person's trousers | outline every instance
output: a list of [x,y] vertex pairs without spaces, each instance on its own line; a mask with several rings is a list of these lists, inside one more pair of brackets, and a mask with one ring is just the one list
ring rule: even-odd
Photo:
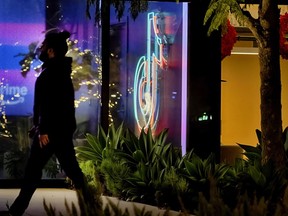
[[53,154],[55,154],[59,162],[61,167],[64,171],[67,176],[71,179],[74,184],[76,189],[81,189],[84,185],[84,176],[82,172],[76,159],[75,152],[72,139],[72,135],[68,134],[61,134],[57,135],[49,135],[50,142],[44,147],[40,148],[38,137],[37,134],[34,138],[31,148],[30,155],[26,167],[24,177],[19,195],[11,206],[9,210],[10,214],[14,216],[21,216],[25,211],[29,205],[29,203],[37,187],[41,180],[42,175],[42,171],[44,167]]

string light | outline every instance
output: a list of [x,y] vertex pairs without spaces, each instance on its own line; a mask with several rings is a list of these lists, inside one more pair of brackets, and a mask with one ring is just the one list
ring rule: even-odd
[[[67,40],[68,49],[67,56],[71,56],[73,60],[72,65],[72,69],[71,78],[76,92],[79,91],[81,95],[75,95],[79,97],[75,99],[75,107],[78,108],[83,104],[92,100],[97,100],[101,106],[101,92],[100,94],[102,83],[102,60],[100,55],[94,54],[92,50],[86,49],[82,51],[78,46],[79,41],[77,39],[73,40]],[[25,54],[21,53],[15,56],[24,56],[22,60],[19,62],[21,66],[21,75],[25,78],[27,73],[31,70],[31,66],[35,60],[39,61],[36,54],[37,47],[39,43],[38,42],[34,42],[29,45],[29,52]],[[118,92],[112,94],[110,98],[109,105],[110,109],[116,109],[118,104],[118,100],[121,100],[122,94]],[[38,64],[32,68],[36,73],[36,77],[40,73],[42,64]],[[112,89],[116,89],[116,84],[112,82],[109,86],[112,93]],[[113,117],[109,109],[109,120],[111,124],[113,121]],[[16,95],[7,101],[12,101]],[[112,52],[109,56],[115,56]],[[80,91],[78,90],[83,90],[87,89],[87,91]]]
[[[0,93],[0,113],[1,111],[0,125],[1,127],[0,136],[10,138],[8,137],[12,137],[11,132],[8,130],[7,125],[8,119],[7,121],[6,112],[6,101],[4,95],[3,90],[7,88],[6,81],[3,77],[0,82],[0,89],[2,89],[2,91]],[[13,97],[12,95],[11,99],[11,101]]]
[[[71,76],[73,81],[74,87],[79,88],[88,88],[87,96],[80,96],[80,98],[75,100],[75,107],[78,108],[81,104],[91,100],[92,98],[96,99],[101,106],[101,94],[100,92],[102,84],[102,60],[100,55],[95,55],[91,50],[87,49],[83,51],[77,47],[78,40],[67,40],[68,47],[68,51],[67,55],[73,58],[72,72]],[[118,101],[122,99],[122,94],[118,91],[110,95],[108,116],[110,126],[114,122],[113,117],[111,110],[117,109]],[[109,86],[110,89],[115,89],[117,85],[114,83],[110,83]],[[95,75],[93,76],[91,72],[93,72],[92,67],[94,63],[96,66]],[[113,56],[113,52],[109,55]],[[112,90],[109,91],[112,92]]]

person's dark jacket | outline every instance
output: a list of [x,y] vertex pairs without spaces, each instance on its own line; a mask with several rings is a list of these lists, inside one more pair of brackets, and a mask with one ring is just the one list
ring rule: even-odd
[[71,78],[71,70],[72,58],[65,57],[63,58],[52,58],[45,62],[43,66],[43,70],[37,79],[35,85],[34,105],[33,110],[34,114],[33,119],[34,126],[38,127],[40,134],[44,134],[68,132],[74,132],[76,128],[74,98],[75,100],[73,84]]

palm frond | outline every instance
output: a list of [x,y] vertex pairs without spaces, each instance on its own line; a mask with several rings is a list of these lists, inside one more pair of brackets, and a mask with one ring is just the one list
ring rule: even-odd
[[243,13],[242,9],[239,4],[237,0],[212,0],[205,15],[204,20],[204,24],[205,26],[208,22],[209,23],[208,34],[209,35],[214,31],[218,30],[220,27],[227,24],[227,19],[230,13],[231,14],[232,14],[240,24],[244,24],[247,20],[248,19]]

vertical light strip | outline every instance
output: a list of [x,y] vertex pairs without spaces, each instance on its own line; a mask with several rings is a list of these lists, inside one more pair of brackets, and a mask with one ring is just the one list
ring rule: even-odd
[[151,68],[151,37],[151,28],[153,25],[153,23],[154,13],[152,12],[148,14],[147,19],[147,72],[149,73],[145,74],[148,76],[146,78],[148,81],[145,88],[146,88],[145,92],[150,92],[151,84],[150,82],[151,78],[151,73],[150,75]]
[[181,117],[181,139],[182,155],[186,154],[187,137],[186,139],[187,131],[187,72],[188,74],[187,67],[187,62],[188,48],[187,50],[188,42],[188,30],[187,32],[188,26],[188,3],[183,3],[182,27],[182,94]]

